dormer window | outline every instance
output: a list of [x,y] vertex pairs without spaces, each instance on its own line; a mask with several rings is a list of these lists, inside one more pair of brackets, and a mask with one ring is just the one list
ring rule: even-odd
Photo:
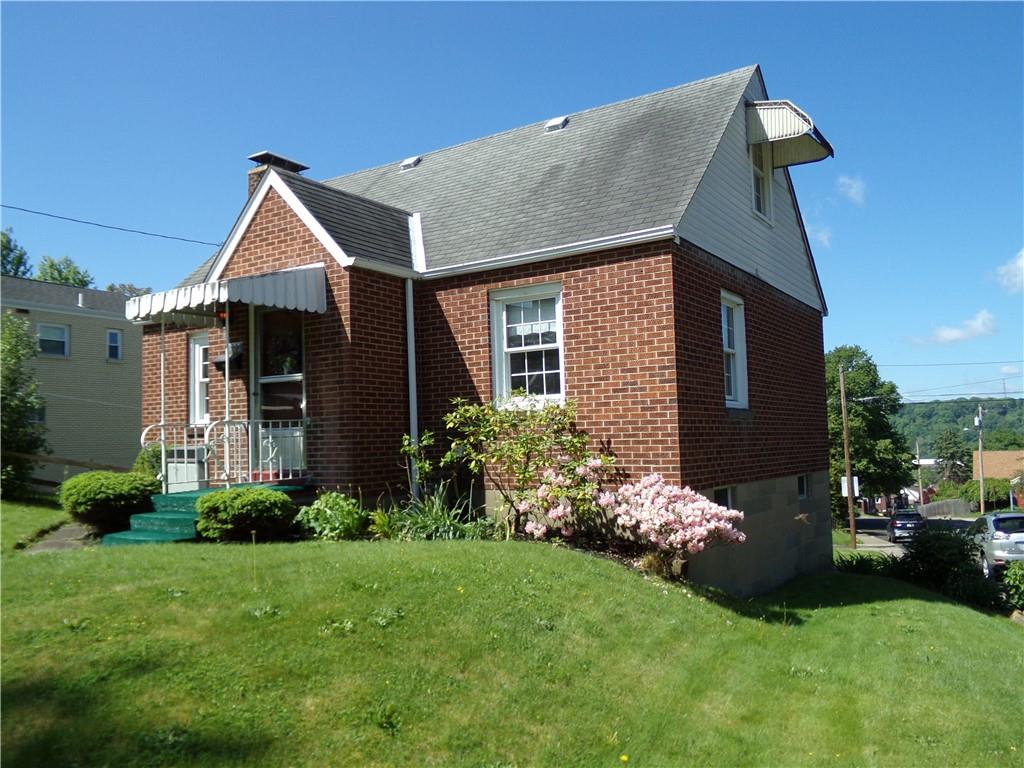
[[753,194],[753,207],[755,212],[766,219],[771,220],[771,183],[772,177],[771,146],[769,142],[754,144],[750,146],[750,154],[752,170]]

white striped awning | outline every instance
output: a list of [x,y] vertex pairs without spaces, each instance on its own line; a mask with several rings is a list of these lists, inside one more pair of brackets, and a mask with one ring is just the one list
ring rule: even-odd
[[748,102],[746,114],[748,144],[772,143],[772,166],[777,168],[819,161],[834,155],[833,148],[816,127],[810,117],[791,102],[783,100]]
[[124,310],[128,320],[163,320],[180,321],[200,315],[199,309],[225,302],[240,302],[254,305],[321,313],[326,312],[326,280],[324,264],[280,271],[262,275],[230,278],[181,287],[129,299]]

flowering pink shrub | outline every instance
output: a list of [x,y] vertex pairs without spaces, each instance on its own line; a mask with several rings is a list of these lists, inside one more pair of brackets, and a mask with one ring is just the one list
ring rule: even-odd
[[611,493],[602,493],[598,499],[599,505],[613,512],[615,519],[623,528],[635,532],[642,541],[652,544],[659,550],[695,553],[702,551],[716,541],[742,543],[747,537],[733,526],[744,518],[742,512],[720,506],[688,487],[681,488],[667,483],[660,474],[649,474],[636,483],[621,486],[616,497]]
[[[569,537],[576,533],[572,523],[585,526],[593,521],[600,507],[601,480],[613,467],[614,461],[612,457],[584,453],[577,457],[564,454],[557,457],[556,466],[544,468],[539,474],[540,485],[517,493],[516,510],[525,518],[547,519],[562,537]],[[530,520],[524,527],[525,533],[541,540],[547,535],[549,529],[547,525]]]

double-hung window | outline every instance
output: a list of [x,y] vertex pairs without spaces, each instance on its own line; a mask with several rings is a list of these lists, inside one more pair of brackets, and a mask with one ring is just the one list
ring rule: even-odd
[[121,361],[123,358],[123,335],[121,330],[109,329],[106,332],[106,359],[110,361]]
[[758,143],[750,146],[750,155],[752,171],[753,197],[753,207],[755,212],[766,219],[771,220],[771,202],[772,170],[771,147],[769,143]]
[[57,357],[69,357],[69,326],[65,325],[38,323],[38,346],[39,352],[42,356]]
[[564,400],[564,368],[562,314],[562,293],[560,284],[546,284],[492,292],[490,297],[491,303],[494,390],[496,398],[504,398],[517,391],[523,391],[529,396],[560,402]]
[[725,405],[729,407],[746,408],[748,404],[744,304],[741,298],[722,290],[721,295],[721,324],[724,370]]

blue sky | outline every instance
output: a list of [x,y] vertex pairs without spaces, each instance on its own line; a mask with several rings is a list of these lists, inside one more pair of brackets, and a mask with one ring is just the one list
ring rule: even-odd
[[[327,178],[572,111],[618,100],[759,62],[771,97],[791,99],[809,113],[836,149],[836,158],[792,171],[830,311],[824,327],[826,348],[853,342],[864,346],[909,399],[956,393],[1024,390],[1024,294],[1020,293],[1024,237],[1024,58],[1024,5],[1017,3],[717,4],[298,4],[2,3],[2,203],[127,227],[215,242],[222,241],[245,199],[246,155],[266,148],[306,163],[312,178]],[[42,255],[71,256],[102,284],[125,281],[160,289],[172,286],[210,252],[211,248],[97,229],[4,209],[1,218],[36,262]]]

